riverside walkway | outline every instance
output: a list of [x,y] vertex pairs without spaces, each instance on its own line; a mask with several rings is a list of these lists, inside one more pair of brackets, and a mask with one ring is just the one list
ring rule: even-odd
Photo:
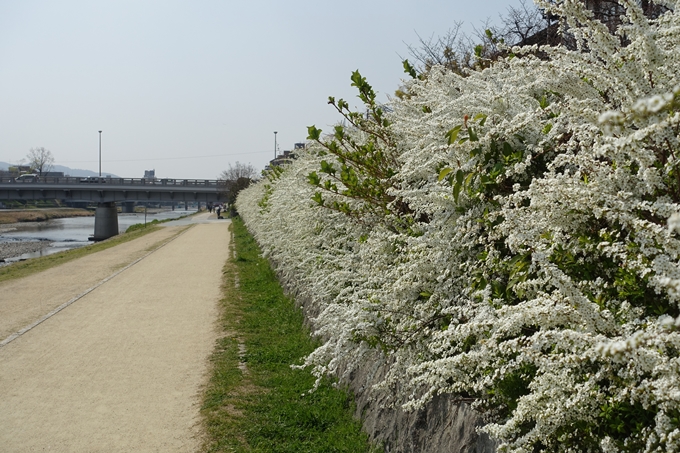
[[[218,302],[221,296],[222,269],[228,257],[229,247],[228,221],[209,219],[205,213],[134,240],[25,278],[0,283],[0,450],[7,453],[43,451],[72,452],[194,452],[200,445],[199,415],[201,390],[208,378],[208,361],[217,337]],[[32,326],[20,335],[15,334]]]

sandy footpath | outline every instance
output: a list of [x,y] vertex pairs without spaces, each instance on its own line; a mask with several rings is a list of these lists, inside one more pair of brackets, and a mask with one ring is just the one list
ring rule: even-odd
[[0,284],[0,341],[27,321],[31,322],[144,255],[161,241],[171,241],[13,341],[0,348],[0,451],[5,452],[194,452],[200,444],[198,425],[199,393],[207,378],[207,363],[217,335],[215,327],[223,266],[228,257],[229,238],[227,221],[206,221],[204,214],[194,226],[172,239],[182,227],[172,227],[24,279]]
[[132,262],[177,234],[183,229],[179,227],[172,227],[148,234],[134,241],[127,242],[112,248],[78,259],[29,277],[0,283],[0,341],[45,314],[103,280],[117,270]]

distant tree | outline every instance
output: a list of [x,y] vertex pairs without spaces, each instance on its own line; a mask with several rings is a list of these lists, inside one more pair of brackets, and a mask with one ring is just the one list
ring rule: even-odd
[[[519,6],[508,7],[507,12],[499,16],[501,22],[494,24],[488,19],[483,23],[481,28],[474,28],[474,32],[471,36],[461,32],[462,22],[455,22],[450,30],[440,37],[425,39],[418,35],[418,44],[407,46],[413,65],[406,60],[405,68],[410,74],[412,70],[425,75],[434,65],[443,66],[457,74],[465,76],[472,70],[481,70],[489,66],[491,62],[507,54],[507,48],[512,46],[539,45],[562,45],[572,50],[576,49],[576,43],[563,20],[561,28],[557,17],[546,13],[545,9],[534,4],[529,0],[520,0]],[[594,18],[606,25],[613,34],[621,24],[625,9],[623,1],[611,0],[580,0],[592,13]],[[646,16],[653,19],[668,11],[668,7],[650,0],[638,0],[638,4]],[[396,94],[401,98],[405,93],[399,90]],[[558,0],[548,0],[550,4]]]
[[441,65],[456,73],[462,73],[466,68],[470,68],[473,64],[473,48],[470,44],[468,36],[461,32],[462,22],[456,22],[444,35],[436,38],[432,36],[426,39],[417,34],[419,42],[418,45],[407,45],[409,52],[420,72],[428,72],[432,66]]
[[31,148],[28,153],[26,158],[28,164],[35,173],[36,171],[40,177],[45,173],[49,172],[52,168],[54,163],[54,158],[50,150],[48,150],[43,147],[39,147],[37,148]]
[[499,48],[499,44],[510,46],[524,43],[530,38],[542,30],[546,30],[551,24],[551,20],[541,9],[525,0],[520,0],[520,7],[509,7],[506,15],[500,15],[500,25],[495,25],[488,19],[483,23],[481,28],[475,28],[472,37],[461,31],[464,22],[457,22],[442,36],[425,39],[418,35],[418,45],[406,45],[417,72],[426,73],[435,65],[441,65],[458,74],[465,76],[469,70],[479,70],[489,66],[489,62],[498,58],[504,54]]
[[241,178],[255,179],[257,175],[257,171],[255,169],[250,163],[246,164],[241,163],[238,161],[233,165],[230,163],[227,169],[223,171],[220,175],[219,180],[237,180]]
[[219,179],[220,180],[225,182],[226,199],[228,204],[233,205],[239,192],[249,186],[257,177],[257,172],[253,166],[249,163],[247,164],[241,163],[237,161],[234,165],[230,163],[227,169],[220,174]]
[[547,15],[539,8],[532,4],[527,4],[526,0],[521,0],[519,7],[509,7],[505,16],[501,16],[501,26],[498,30],[498,34],[502,36],[508,44],[513,45],[517,44],[521,45],[527,42],[531,37],[548,28],[551,24],[552,18]]

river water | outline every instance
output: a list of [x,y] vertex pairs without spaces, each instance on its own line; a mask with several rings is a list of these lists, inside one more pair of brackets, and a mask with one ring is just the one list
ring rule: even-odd
[[[92,243],[88,238],[94,234],[94,216],[91,217],[82,217],[55,219],[44,222],[28,222],[11,225],[17,229],[0,233],[0,242],[37,241],[49,241],[50,245],[37,252],[27,253],[5,261],[9,262],[42,256],[87,245]],[[135,213],[131,214],[118,214],[119,232],[122,233],[133,224],[145,223],[145,213]],[[196,211],[172,210],[146,214],[146,223],[151,222],[155,219],[161,220],[172,219],[191,214]]]

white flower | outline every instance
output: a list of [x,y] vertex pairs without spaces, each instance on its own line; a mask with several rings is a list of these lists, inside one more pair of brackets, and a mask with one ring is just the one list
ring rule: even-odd
[[680,213],[674,213],[668,218],[667,225],[668,231],[672,233],[673,232],[680,232]]
[[[475,396],[493,422],[483,429],[496,437],[505,452],[533,451],[540,441],[547,451],[616,450],[621,439],[652,451],[680,451],[680,358],[680,238],[680,188],[677,181],[680,151],[677,75],[680,69],[680,1],[664,1],[670,11],[649,22],[633,0],[625,0],[625,44],[591,16],[580,1],[540,2],[547,12],[563,16],[581,51],[544,47],[545,59],[533,57],[534,50],[513,49],[518,56],[462,77],[435,66],[424,79],[405,82],[406,98],[391,102],[389,137],[394,147],[377,138],[376,145],[394,162],[395,175],[384,181],[395,204],[414,214],[401,220],[398,213],[364,215],[360,221],[312,202],[315,191],[306,176],[334,158],[314,144],[277,177],[253,185],[238,195],[238,210],[268,258],[296,294],[322,343],[305,361],[319,379],[326,373],[348,377],[358,366],[370,371],[365,387],[409,409],[417,409],[441,392]],[[630,407],[652,411],[655,418],[633,438],[633,427],[613,436],[600,412]],[[363,201],[327,193],[328,204],[340,200],[357,210]],[[472,137],[463,127],[452,145],[445,134],[465,122],[476,132]],[[356,144],[371,139],[365,131],[345,128]],[[511,382],[514,386],[515,400],[503,393]],[[575,431],[575,426],[593,426],[588,432]],[[440,179],[444,167],[452,178]]]

